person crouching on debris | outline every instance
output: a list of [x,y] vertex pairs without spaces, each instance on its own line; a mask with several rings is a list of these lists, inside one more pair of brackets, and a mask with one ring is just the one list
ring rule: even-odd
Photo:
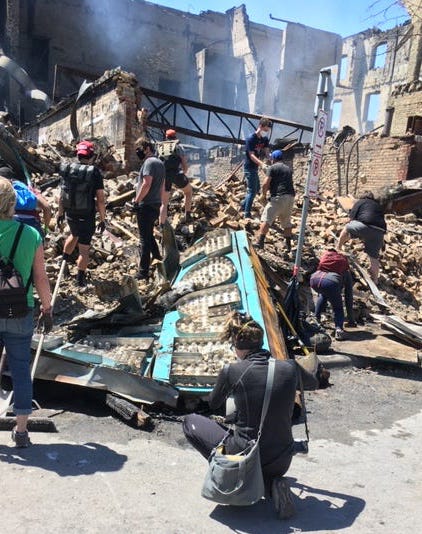
[[292,171],[286,164],[282,162],[283,154],[282,150],[276,150],[271,153],[271,158],[272,164],[268,170],[268,176],[263,184],[262,193],[262,200],[266,201],[267,192],[270,191],[270,198],[264,209],[261,220],[261,224],[256,247],[262,249],[264,246],[265,237],[274,221],[278,217],[283,230],[286,241],[286,248],[289,253],[291,249],[291,238],[292,232],[291,215],[294,202],[295,193],[292,176]]
[[346,336],[344,329],[344,312],[342,294],[344,288],[347,317],[349,326],[355,326],[353,311],[353,280],[351,274],[347,257],[333,249],[328,249],[323,253],[318,264],[317,269],[310,277],[310,287],[319,294],[315,309],[315,317],[319,323],[321,320],[321,315],[325,310],[328,301],[331,305],[333,310],[335,327],[335,339],[339,341],[344,340]]
[[246,139],[245,147],[246,153],[244,167],[244,178],[247,188],[245,199],[241,203],[241,208],[244,212],[245,218],[251,218],[251,211],[254,199],[260,188],[260,184],[258,172],[259,167],[267,168],[267,164],[259,158],[268,157],[269,147],[269,133],[272,127],[272,122],[267,118],[261,118],[257,130]]
[[142,162],[142,164],[139,174],[136,193],[133,208],[136,213],[140,240],[139,246],[140,256],[140,260],[139,269],[137,275],[137,280],[144,280],[148,279],[151,260],[151,256],[156,259],[161,259],[161,255],[156,241],[154,235],[154,226],[158,219],[160,214],[160,209],[164,195],[165,173],[165,167],[162,161],[155,156],[154,144],[147,140],[139,138],[136,142],[136,154]]
[[[13,409],[16,416],[16,425],[12,432],[12,438],[17,447],[28,447],[30,443],[27,428],[28,418],[32,411],[32,385],[30,369],[31,353],[30,346],[33,333],[33,315],[34,301],[32,280],[35,285],[41,304],[41,312],[38,321],[38,328],[47,334],[53,326],[50,287],[44,264],[44,251],[40,234],[37,230],[13,219],[16,200],[16,193],[8,179],[0,177],[0,255],[1,259],[0,310],[0,355],[5,348],[13,385]],[[13,288],[7,282],[13,278],[15,283]]]
[[166,223],[168,212],[168,205],[170,200],[173,184],[178,188],[182,190],[185,200],[184,208],[185,212],[184,218],[184,222],[190,222],[193,191],[192,187],[187,176],[188,166],[186,157],[179,141],[176,136],[176,131],[173,129],[168,129],[165,134],[166,140],[156,144],[157,154],[160,160],[164,163],[166,175],[165,182],[165,186],[162,204],[160,211],[160,224]]
[[[15,172],[9,167],[0,167],[0,176],[9,179],[12,184],[16,194],[15,219],[25,224],[27,224],[37,229],[43,239],[50,223],[52,211],[48,202],[39,191],[18,180]],[[40,212],[42,213],[43,219],[43,224],[41,223]]]
[[[214,421],[198,414],[187,415],[184,420],[183,429],[187,439],[207,460],[215,447],[227,436],[225,443],[225,454],[235,454],[244,450],[250,439],[256,439],[259,427],[266,382],[270,352],[262,348],[264,332],[261,326],[248,315],[234,311],[227,319],[222,339],[231,341],[238,361],[224,366],[218,376],[216,384],[208,399],[210,409],[220,408],[229,396],[234,397],[235,411],[230,421],[226,417],[226,422],[235,423],[232,431]],[[266,486],[271,488],[271,496],[280,518],[290,517],[294,512],[294,505],[291,492],[287,481],[283,476],[289,468],[294,452],[294,444],[291,425],[297,381],[295,362],[291,360],[276,360],[274,382],[268,409],[259,443],[262,469]]]
[[343,246],[351,237],[356,238],[360,238],[364,244],[364,249],[370,260],[370,275],[374,283],[378,282],[380,266],[379,258],[379,254],[384,242],[384,235],[387,229],[383,208],[375,199],[372,191],[364,191],[360,196],[359,200],[355,203],[349,213],[350,222],[345,227],[340,234],[337,247],[339,251],[342,250]]
[[78,270],[76,282],[79,287],[87,286],[86,271],[89,260],[89,247],[96,228],[95,217],[98,210],[100,221],[96,229],[101,233],[105,230],[105,203],[103,177],[98,168],[92,164],[95,157],[94,144],[89,141],[81,141],[77,146],[77,156],[80,163],[61,164],[59,170],[61,178],[61,189],[58,208],[57,223],[61,227],[65,217],[71,232],[65,242],[63,250],[63,259],[68,261],[76,246],[78,246],[79,255],[76,261]]

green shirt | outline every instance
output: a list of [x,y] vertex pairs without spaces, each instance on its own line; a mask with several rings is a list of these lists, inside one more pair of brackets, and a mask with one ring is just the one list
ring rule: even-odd
[[[26,284],[31,274],[35,253],[42,241],[39,232],[35,229],[25,224],[16,250],[13,262],[16,269],[22,276],[24,284]],[[14,238],[17,232],[20,223],[14,220],[0,220],[0,256],[5,259],[8,259],[13,244]],[[33,287],[32,282],[28,289],[27,298],[28,307],[34,308]]]

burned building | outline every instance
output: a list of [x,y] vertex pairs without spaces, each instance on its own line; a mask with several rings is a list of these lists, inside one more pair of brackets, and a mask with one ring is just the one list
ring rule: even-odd
[[[250,21],[244,5],[233,8],[224,13],[208,11],[195,15],[144,1],[117,0],[64,0],[60,2],[22,0],[18,1],[6,0],[6,15],[2,31],[4,52],[24,68],[40,90],[44,91],[56,101],[77,90],[84,79],[96,79],[106,70],[117,66],[136,75],[141,86],[173,95],[247,112],[272,115],[312,125],[312,111],[319,69],[337,63],[341,52],[341,39],[339,35],[291,23],[283,30]],[[3,95],[12,114],[24,121],[31,117],[28,111],[22,116],[26,103],[15,80],[11,78],[9,84],[4,84]]]

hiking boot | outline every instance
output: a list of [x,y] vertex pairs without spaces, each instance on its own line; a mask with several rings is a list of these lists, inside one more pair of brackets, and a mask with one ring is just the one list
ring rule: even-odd
[[192,217],[191,212],[186,212],[181,222],[187,224],[191,222],[192,222]]
[[273,501],[277,514],[280,519],[287,519],[291,517],[295,514],[295,508],[293,500],[293,493],[292,493],[288,482],[286,478],[282,477],[278,477],[273,479],[271,487],[271,497]]
[[291,252],[291,237],[287,237],[285,238],[286,244],[286,248],[287,252]]
[[262,234],[260,234],[258,240],[255,244],[255,247],[258,249],[262,249],[264,248],[265,236]]
[[335,333],[335,340],[340,341],[342,341],[346,339],[346,334],[344,330],[340,328],[336,328]]
[[17,432],[15,426],[12,431],[11,437],[14,442],[15,442],[15,446],[18,448],[26,448],[30,446],[31,442],[29,436],[28,431],[21,432]]
[[87,284],[86,275],[85,271],[81,271],[79,270],[77,274],[77,280],[76,280],[78,287],[85,287],[89,284]]

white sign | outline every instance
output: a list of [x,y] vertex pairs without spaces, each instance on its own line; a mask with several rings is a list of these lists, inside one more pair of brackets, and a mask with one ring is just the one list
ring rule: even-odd
[[313,152],[311,162],[310,176],[308,184],[308,196],[314,197],[317,195],[318,191],[319,180],[321,172],[323,150],[325,141],[327,127],[328,113],[321,109],[318,112],[315,128],[316,128],[314,139]]

